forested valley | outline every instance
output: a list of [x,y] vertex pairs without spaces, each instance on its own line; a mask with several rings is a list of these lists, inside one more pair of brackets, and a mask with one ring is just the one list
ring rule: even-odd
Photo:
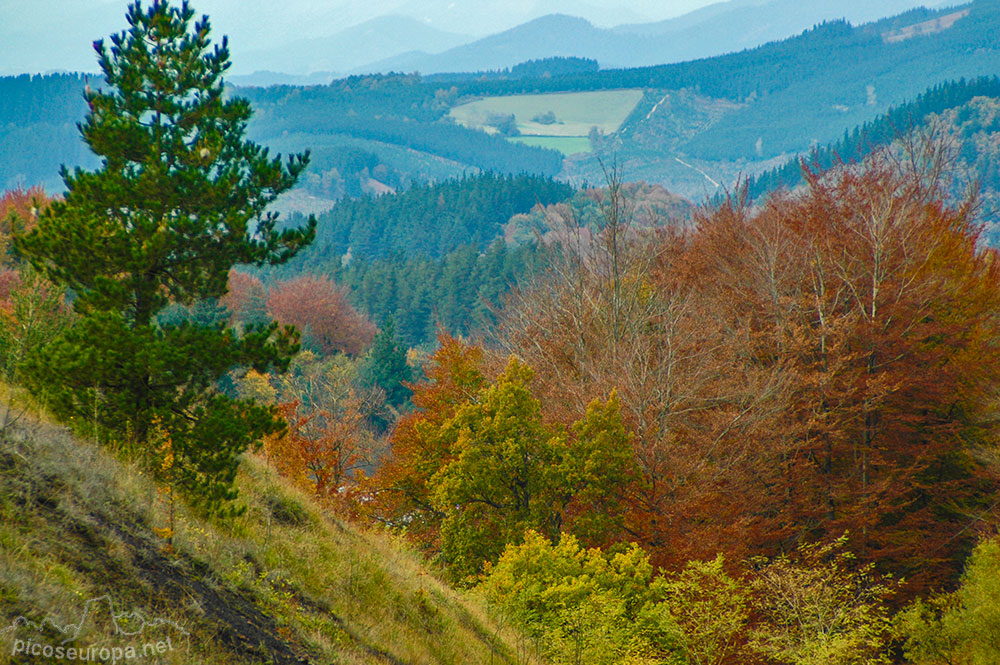
[[[605,71],[586,58],[556,58],[478,74],[357,76],[316,87],[225,88],[228,50],[210,47],[210,25],[187,7],[156,2],[129,8],[128,31],[97,47],[106,83],[69,75],[0,80],[11,94],[0,121],[66,132],[81,111],[81,168],[63,170],[63,190],[17,184],[0,196],[0,605],[15,641],[0,643],[13,662],[32,662],[20,630],[62,639],[59,621],[17,620],[105,596],[188,626],[169,663],[432,663],[750,665],[989,665],[1000,660],[1000,259],[997,253],[999,85],[995,77],[947,78],[822,144],[774,148],[770,169],[734,178],[696,202],[629,171],[666,131],[659,103],[689,112],[709,97],[735,105],[694,134],[678,114],[670,144],[707,159],[761,154],[732,123],[757,117],[827,65],[862,58],[873,71],[903,52],[906,72],[938,54],[930,37],[894,52],[879,35],[943,13],[925,9],[872,25],[824,24],[795,38],[718,59],[635,70]],[[592,180],[569,177],[571,157],[446,119],[450,108],[477,95],[633,87],[645,90],[615,133],[591,132]],[[942,48],[971,53],[971,72],[990,58],[960,22]],[[80,644],[126,620],[113,612],[64,643]],[[37,91],[63,99],[83,82],[83,104],[39,105]],[[29,150],[33,134],[22,127],[2,140]],[[995,3],[975,2],[969,15],[992,21]],[[311,214],[295,196],[328,201]],[[262,137],[276,137],[283,156],[267,151]],[[308,152],[311,132],[330,142]],[[551,111],[531,122],[559,125]]]

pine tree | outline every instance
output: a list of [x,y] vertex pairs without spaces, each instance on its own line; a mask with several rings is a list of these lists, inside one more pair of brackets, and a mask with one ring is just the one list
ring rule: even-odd
[[121,450],[143,460],[155,472],[154,430],[170,436],[174,461],[170,482],[211,512],[228,512],[240,453],[281,426],[274,409],[218,394],[218,380],[234,367],[284,369],[297,347],[297,333],[273,325],[236,332],[224,324],[197,326],[186,320],[162,324],[156,314],[170,304],[187,305],[224,296],[229,269],[235,264],[276,264],[286,261],[315,236],[315,220],[300,229],[276,230],[277,216],[265,209],[279,194],[292,186],[308,162],[308,154],[292,156],[285,164],[243,137],[252,108],[244,98],[224,99],[222,75],[229,66],[228,44],[210,45],[208,17],[192,23],[194,12],[185,1],[179,8],[157,0],[146,9],[137,1],[127,10],[128,31],[112,36],[109,50],[101,40],[94,44],[108,86],[84,93],[90,111],[80,130],[87,145],[102,161],[96,172],[62,169],[67,195],[43,213],[35,230],[17,240],[18,250],[51,280],[72,290],[79,323],[34,355],[31,381],[63,419],[105,435]]
[[386,403],[398,409],[410,396],[412,391],[403,384],[412,380],[412,371],[406,360],[406,349],[401,347],[396,337],[394,320],[390,319],[374,338],[367,365],[364,372],[366,381],[369,385],[378,387],[385,391]]

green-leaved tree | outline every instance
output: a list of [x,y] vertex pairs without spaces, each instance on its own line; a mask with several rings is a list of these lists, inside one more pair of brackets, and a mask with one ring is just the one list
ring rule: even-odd
[[385,392],[386,403],[398,409],[409,399],[411,392],[405,385],[412,380],[412,368],[407,364],[405,347],[401,345],[396,336],[395,322],[391,318],[382,329],[375,335],[363,375],[363,381],[372,386],[380,388]]
[[194,12],[185,1],[180,7],[156,0],[146,9],[137,1],[127,9],[128,31],[112,36],[110,49],[101,41],[95,43],[107,87],[85,90],[90,112],[80,128],[85,141],[102,162],[95,172],[62,170],[67,194],[42,214],[35,229],[16,240],[18,251],[51,280],[71,290],[79,322],[37,352],[30,366],[33,386],[44,394],[58,415],[79,426],[92,427],[118,448],[146,462],[149,468],[210,511],[228,512],[240,453],[282,425],[271,408],[224,396],[216,390],[218,380],[234,367],[283,370],[297,348],[297,333],[272,324],[237,332],[222,323],[201,326],[184,319],[165,323],[156,316],[168,304],[188,305],[225,294],[228,273],[233,264],[279,264],[313,239],[315,220],[303,228],[278,230],[276,215],[266,210],[279,194],[291,187],[307,164],[308,154],[292,156],[284,163],[243,137],[252,110],[245,99],[224,97],[222,75],[230,64],[227,44],[210,45],[208,17],[192,23]]
[[556,541],[564,530],[598,544],[620,534],[621,490],[635,478],[628,432],[622,423],[617,395],[613,393],[605,404],[596,399],[581,419],[566,429],[543,423],[540,403],[530,392],[533,370],[513,356],[495,383],[482,389],[476,397],[458,407],[455,416],[436,428],[429,423],[417,431],[426,436],[439,436],[450,442],[449,460],[429,480],[433,506],[441,517],[441,552],[457,579],[470,579],[479,573],[485,561],[495,561],[507,544],[520,541],[526,530],[533,529]]

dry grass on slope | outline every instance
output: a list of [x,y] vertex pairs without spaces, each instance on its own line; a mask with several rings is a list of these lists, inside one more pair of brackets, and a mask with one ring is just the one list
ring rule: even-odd
[[[165,498],[148,480],[91,444],[74,439],[65,429],[26,417],[0,431],[0,632],[0,662],[61,662],[57,660],[23,655],[31,644],[100,649],[169,641],[169,649],[143,662],[210,665],[218,663],[388,663],[396,665],[524,662],[513,638],[494,626],[478,602],[445,586],[395,539],[337,522],[283,482],[258,459],[247,459],[239,483],[246,514],[227,525],[200,520],[178,508],[172,547],[156,533],[170,523]],[[77,636],[72,625],[88,607],[90,612]]]

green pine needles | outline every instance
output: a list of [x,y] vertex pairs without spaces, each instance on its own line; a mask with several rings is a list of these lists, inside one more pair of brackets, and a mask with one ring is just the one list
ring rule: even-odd
[[218,380],[234,368],[284,369],[298,347],[297,332],[272,324],[237,332],[224,324],[161,323],[155,315],[172,302],[187,305],[225,294],[228,271],[235,264],[279,264],[290,258],[315,237],[315,220],[300,229],[277,230],[277,214],[267,212],[267,206],[292,185],[308,163],[308,154],[291,156],[285,163],[243,137],[252,110],[246,99],[224,99],[222,76],[230,64],[226,40],[213,48],[207,16],[191,24],[194,12],[185,1],[179,8],[156,0],[146,10],[139,1],[127,9],[128,30],[112,37],[110,51],[101,40],[94,43],[108,88],[84,93],[91,110],[80,128],[86,142],[103,162],[96,172],[62,170],[68,193],[44,213],[35,230],[17,240],[18,251],[49,278],[72,291],[77,323],[35,353],[30,365],[30,385],[43,394],[58,416],[110,438],[115,447],[143,461],[153,471],[209,512],[231,512],[238,455],[283,425],[272,408],[228,397],[217,390]]

